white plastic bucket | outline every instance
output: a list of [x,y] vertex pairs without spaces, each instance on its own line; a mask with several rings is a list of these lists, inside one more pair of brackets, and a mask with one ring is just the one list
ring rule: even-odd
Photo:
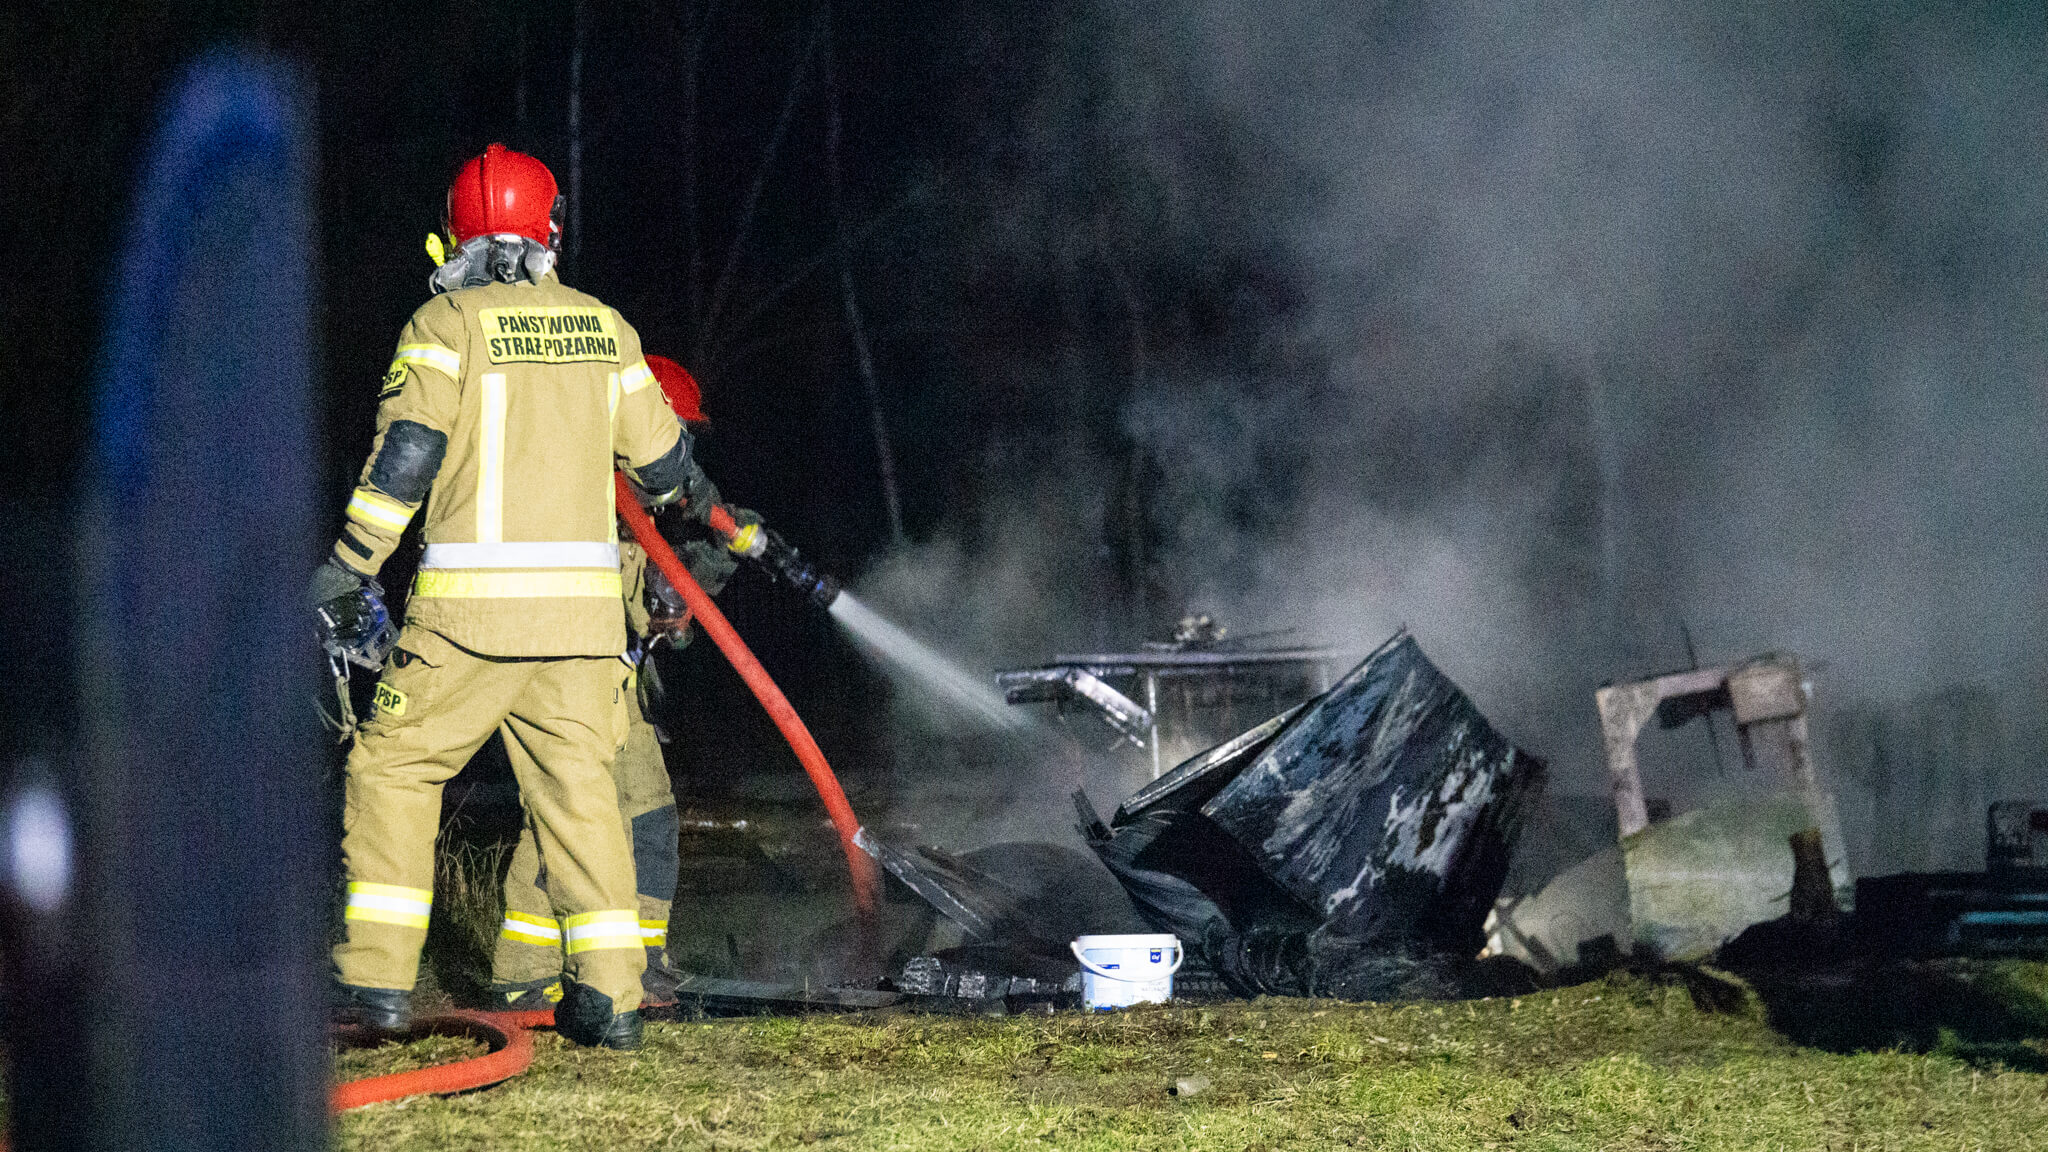
[[1184,958],[1179,938],[1170,934],[1107,934],[1080,936],[1069,945],[1083,971],[1083,1000],[1088,1010],[1106,1010],[1141,1003],[1164,1003],[1172,997],[1172,976],[1180,968]]

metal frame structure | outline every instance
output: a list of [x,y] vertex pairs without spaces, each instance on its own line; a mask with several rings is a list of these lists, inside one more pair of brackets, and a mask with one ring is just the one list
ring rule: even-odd
[[[1606,758],[1621,838],[1629,837],[1651,824],[1635,749],[1643,727],[1661,714],[1668,718],[1703,716],[1725,708],[1733,715],[1746,768],[1770,774],[1803,800],[1823,838],[1824,849],[1835,870],[1845,869],[1844,849],[1834,795],[1819,779],[1809,747],[1808,713],[1812,694],[1795,657],[1769,653],[1742,664],[1685,671],[1604,686],[1594,693],[1602,725]],[[1847,879],[1837,876],[1838,888]]]
[[[1296,647],[1279,649],[1162,649],[1121,653],[1060,654],[1043,666],[997,672],[996,679],[1008,703],[1087,701],[1118,732],[1148,753],[1152,780],[1164,774],[1158,719],[1162,681],[1229,676],[1244,668],[1295,665],[1305,669],[1314,695],[1328,690],[1331,649],[1320,647]],[[1141,704],[1107,683],[1107,679],[1138,678],[1144,698]]]

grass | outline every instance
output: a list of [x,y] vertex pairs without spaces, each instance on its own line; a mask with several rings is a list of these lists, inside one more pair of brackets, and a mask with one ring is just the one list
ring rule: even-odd
[[338,1081],[411,1071],[440,1064],[450,1063],[483,1055],[488,1051],[485,1045],[465,1037],[431,1036],[408,1043],[390,1043],[374,1048],[342,1049],[335,1053],[335,1074]]
[[435,905],[423,954],[430,979],[429,999],[439,990],[466,1004],[482,1004],[487,998],[492,960],[503,912],[503,878],[511,853],[511,845],[493,842],[481,843],[463,841],[444,827],[436,856]]
[[[543,1032],[534,1069],[509,1084],[467,1096],[371,1106],[339,1120],[339,1147],[354,1149],[1058,1149],[1124,1152],[1147,1149],[1752,1149],[1927,1150],[2048,1148],[2048,1078],[1952,1045],[1916,1052],[1837,1053],[1799,1046],[1772,1029],[1758,1000],[1707,976],[1617,974],[1595,983],[1511,999],[1453,1003],[1364,1005],[1280,1000],[1000,1019],[892,1015],[653,1024],[639,1056],[572,1049]],[[344,1075],[366,1075],[422,1060],[424,1042],[343,1055]],[[2045,986],[2041,967],[2004,965],[1997,979],[2011,995],[2038,997]],[[1206,1080],[1191,1096],[1168,1092],[1179,1079]]]

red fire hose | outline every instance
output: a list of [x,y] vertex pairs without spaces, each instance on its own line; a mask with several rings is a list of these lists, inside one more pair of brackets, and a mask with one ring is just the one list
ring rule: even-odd
[[[865,930],[871,931],[879,905],[880,879],[874,862],[854,841],[860,826],[837,779],[802,720],[711,599],[693,579],[658,532],[628,480],[621,474],[616,476],[618,510],[632,534],[654,564],[683,597],[694,618],[743,679],[789,743],[817,791],[838,834],[852,880],[856,907]],[[713,508],[713,527],[729,535],[736,527],[728,514],[719,523],[723,509]]]
[[711,527],[720,534],[729,538],[738,531],[739,525],[725,508],[714,505],[708,515],[708,521]]
[[553,1025],[552,1009],[509,1013],[457,1012],[420,1021],[413,1030],[414,1034],[461,1035],[484,1043],[493,1050],[482,1057],[405,1072],[361,1079],[336,1085],[331,1095],[331,1110],[337,1113],[371,1104],[423,1094],[450,1094],[490,1086],[515,1076],[531,1065],[534,1055],[531,1028]]

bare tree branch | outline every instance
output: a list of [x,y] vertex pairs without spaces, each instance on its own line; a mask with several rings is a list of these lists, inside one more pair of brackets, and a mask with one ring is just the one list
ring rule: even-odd
[[707,342],[711,339],[731,288],[762,193],[783,139],[793,118],[802,89],[805,72],[822,39],[825,28],[822,20],[812,31],[804,45],[792,72],[788,89],[774,129],[764,147],[761,160],[743,206],[719,276],[714,284],[708,309],[699,328],[702,339]]
[[581,107],[585,36],[585,7],[582,0],[576,0],[572,12],[572,39],[567,116],[569,167],[567,257],[571,268],[575,269],[581,245],[582,173],[582,124]]
[[701,221],[700,154],[699,138],[701,73],[705,46],[718,8],[718,0],[712,0],[703,7],[700,19],[697,0],[690,0],[685,7],[682,118],[682,182],[685,243],[687,248],[685,277],[686,313],[692,325],[692,363],[701,363],[704,344],[705,263]]
[[725,350],[775,307],[785,295],[800,285],[829,261],[848,258],[846,251],[862,246],[905,208],[921,197],[914,192],[864,223],[851,235],[840,237],[807,260],[798,270],[760,298],[741,318],[726,326],[716,342],[701,358],[707,372],[714,373],[723,362]]
[[856,355],[856,363],[867,397],[884,501],[893,541],[901,545],[906,539],[894,457],[878,382],[852,276],[843,207],[841,158],[842,122],[833,43],[830,36],[831,11],[830,0],[821,0],[820,28],[825,34],[822,52],[822,70],[827,106],[826,146],[830,193],[830,207],[836,233],[841,295],[849,333]]

